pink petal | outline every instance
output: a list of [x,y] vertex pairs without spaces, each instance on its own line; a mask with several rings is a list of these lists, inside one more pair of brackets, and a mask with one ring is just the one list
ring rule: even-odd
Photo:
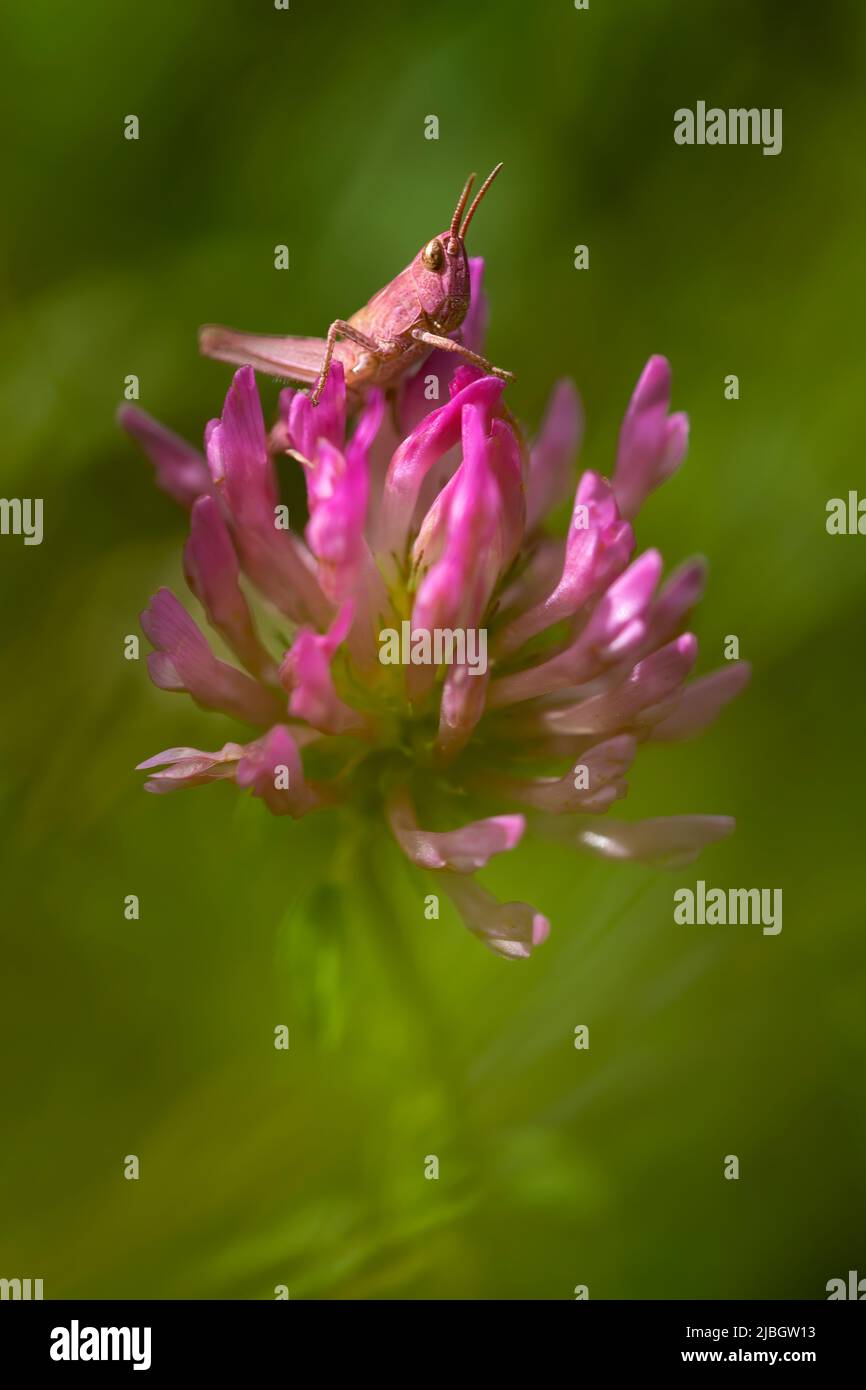
[[549,936],[550,926],[548,919],[527,904],[519,901],[502,903],[470,877],[455,874],[442,870],[436,881],[443,886],[459,912],[467,928],[497,954],[507,959],[524,959],[530,956],[533,948],[541,944]]
[[577,489],[561,577],[548,597],[513,620],[497,637],[496,650],[499,657],[516,650],[536,634],[577,613],[586,601],[609,584],[625,567],[634,548],[634,537],[631,525],[621,520],[611,488],[599,475],[589,471],[583,474]]
[[244,788],[249,787],[253,795],[262,799],[274,814],[299,818],[322,804],[322,797],[306,783],[298,746],[290,731],[284,725],[275,725],[262,738],[247,746],[237,771],[237,784]]
[[[440,555],[419,584],[412,612],[412,631],[478,627],[505,561],[505,547],[512,543],[515,519],[501,481],[515,461],[505,457],[505,446],[500,430],[487,434],[488,416],[483,406],[476,404],[464,407],[462,427],[463,462],[449,487],[445,512],[435,529]],[[412,700],[418,702],[432,685],[436,674],[434,666],[408,666],[406,687]],[[425,563],[429,558],[429,551],[424,551]]]
[[575,769],[571,769],[561,778],[524,779],[492,773],[481,773],[475,778],[477,785],[487,791],[501,794],[517,802],[554,815],[577,812],[602,811],[626,793],[624,775],[633,761],[637,750],[637,741],[631,735],[619,735],[595,746],[580,755],[579,764],[587,769],[587,788],[576,786]]
[[367,720],[338,697],[329,666],[336,650],[346,637],[352,622],[352,604],[349,600],[341,608],[327,634],[321,635],[305,629],[298,633],[280,668],[280,678],[285,688],[290,691],[289,710],[293,715],[306,721],[321,732],[334,735],[352,732],[365,732],[368,728]]
[[305,472],[310,518],[305,535],[317,559],[319,582],[327,597],[336,604],[351,596],[354,604],[354,620],[348,643],[352,658],[360,670],[369,672],[377,663],[377,633],[383,625],[381,618],[391,610],[387,591],[365,537],[370,481],[370,452],[377,439],[384,416],[384,397],[380,391],[371,391],[358,416],[352,438],[343,451],[326,438],[315,439]]
[[227,743],[216,753],[185,747],[167,749],[137,765],[137,770],[149,770],[153,768],[162,768],[144,783],[144,789],[149,792],[159,794],[206,784],[214,781],[234,778],[237,763],[243,755],[244,748],[236,743]]
[[163,689],[188,692],[203,708],[218,710],[249,723],[267,724],[279,708],[271,693],[248,676],[216,658],[202,632],[170,590],[161,588],[141,617],[142,627],[156,650],[148,656],[148,667],[153,683]]
[[190,535],[184,551],[184,569],[189,587],[207,611],[209,621],[224,637],[246,667],[255,674],[272,680],[276,674],[274,664],[258,639],[249,607],[239,585],[239,568],[235,551],[228,529],[214,498],[208,495],[197,499],[192,508]]
[[526,507],[521,450],[517,435],[510,422],[503,419],[493,419],[490,430],[491,445],[489,451],[490,465],[498,483],[500,495],[499,514],[499,575],[506,573],[518,555],[524,538],[526,515]]
[[430,413],[411,433],[396,450],[387,472],[381,518],[381,533],[378,548],[385,556],[403,556],[413,516],[423,480],[429,471],[461,438],[463,406],[474,404],[481,408],[488,419],[499,403],[504,387],[502,380],[488,376],[471,381],[447,402]]
[[483,716],[490,677],[490,668],[482,674],[473,673],[469,667],[456,665],[449,671],[443,685],[440,707],[440,717],[434,754],[437,762],[443,764],[453,759],[468,743],[474,730]]
[[312,461],[318,440],[328,441],[334,448],[342,449],[345,442],[346,426],[346,388],[343,364],[334,357],[318,404],[314,406],[309,395],[302,392],[296,392],[291,399],[285,398],[289,405],[288,422],[288,431],[293,447],[306,458]]
[[564,708],[545,712],[540,721],[544,728],[554,733],[594,735],[631,727],[657,724],[671,708],[670,699],[677,694],[694,665],[697,655],[697,639],[691,634],[685,634],[635,665],[628,675],[609,690]]
[[625,659],[638,649],[646,633],[645,615],[661,571],[661,558],[657,551],[651,550],[642,554],[614,581],[597,602],[583,631],[564,651],[541,663],[514,674],[500,677],[492,682],[488,703],[491,708],[497,708],[582,683],[594,678],[615,661]]
[[117,413],[118,423],[141,447],[155,468],[157,485],[182,505],[190,507],[197,497],[212,490],[212,481],[202,453],[137,407],[129,404],[120,407]]
[[582,828],[575,838],[577,846],[601,858],[632,861],[670,869],[681,867],[694,861],[704,848],[729,836],[736,826],[731,817],[702,815],[683,815],[648,819],[633,822],[599,821],[597,825]]
[[238,554],[245,571],[261,592],[294,621],[326,626],[332,611],[316,579],[314,562],[296,537],[276,527],[277,488],[265,432],[263,416],[252,367],[241,367],[235,374],[220,421],[211,425],[206,436],[208,460],[216,487],[233,521]]
[[462,419],[462,463],[422,526],[414,553],[416,566],[429,566],[435,561],[476,580],[484,593],[485,606],[498,577],[512,563],[522,539],[524,511],[519,450],[512,428],[502,420],[491,420],[483,406],[471,403],[464,408]]
[[700,733],[715,721],[724,706],[744,689],[750,680],[751,668],[748,662],[738,662],[707,675],[686,686],[677,708],[665,719],[654,727],[652,736],[655,741],[668,742],[688,739]]
[[472,822],[456,830],[445,832],[433,832],[419,829],[411,800],[404,787],[392,793],[387,806],[388,819],[393,833],[405,855],[418,867],[437,870],[450,869],[458,873],[470,873],[484,867],[493,855],[509,851],[518,843],[525,829],[525,818],[519,815],[499,816]]
[[626,518],[633,518],[648,495],[678,469],[684,458],[688,443],[688,417],[683,414],[669,415],[671,384],[670,366],[664,357],[656,356],[650,358],[637,384],[621,428],[614,479],[614,487],[621,512]]
[[485,344],[489,314],[489,304],[483,287],[484,261],[483,257],[469,257],[470,304],[461,328],[461,337],[464,344],[471,350],[478,353],[483,353]]
[[[462,464],[436,497],[422,524],[412,552],[413,567],[421,572],[446,553],[484,533],[496,547],[495,554],[484,552],[485,567],[489,572],[488,583],[491,589],[497,575],[507,570],[519,552],[525,525],[525,505],[520,447],[512,426],[502,419],[488,420],[485,411],[469,404],[464,410],[461,433]],[[482,528],[476,513],[481,506],[489,509],[489,523]]]
[[319,578],[323,589],[332,602],[339,602],[351,594],[356,584],[364,552],[364,523],[367,500],[368,477],[364,467],[351,469],[345,456],[325,439],[317,442],[315,462],[306,472],[310,517],[305,533],[308,545],[319,563]]
[[527,530],[532,531],[541,523],[551,508],[567,497],[573,485],[575,461],[582,441],[584,426],[584,415],[581,400],[572,382],[562,378],[554,387],[540,431],[530,450],[529,480],[527,486]]
[[565,539],[543,536],[531,543],[526,563],[521,566],[519,574],[506,586],[499,599],[497,612],[502,622],[506,623],[537,605],[556,587],[565,563],[566,546]]
[[274,509],[278,502],[276,481],[268,451],[264,421],[253,369],[245,365],[236,372],[226,397],[221,420],[210,428],[207,438],[208,461],[215,484],[226,501],[232,515],[240,525],[265,523],[273,527]]
[[636,621],[643,620],[661,573],[662,560],[658,550],[648,550],[635,560],[626,571],[615,580],[602,596],[579,640],[579,646],[583,649],[597,651],[600,656],[621,655],[625,645],[624,636]]
[[650,606],[647,616],[646,634],[638,655],[644,655],[655,650],[674,636],[702,596],[706,584],[707,566],[703,557],[693,557],[674,571]]

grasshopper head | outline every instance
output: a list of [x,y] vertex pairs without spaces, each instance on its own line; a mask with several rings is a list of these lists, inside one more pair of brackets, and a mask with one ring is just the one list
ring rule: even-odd
[[412,263],[412,273],[420,305],[438,331],[446,334],[452,332],[462,323],[470,303],[470,283],[465,241],[467,229],[484,195],[501,168],[501,163],[496,166],[480,188],[461,226],[461,220],[475,177],[474,173],[469,176],[454,212],[449,229],[425,244]]

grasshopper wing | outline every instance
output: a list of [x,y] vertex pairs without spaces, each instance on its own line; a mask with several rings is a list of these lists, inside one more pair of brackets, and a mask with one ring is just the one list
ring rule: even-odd
[[[326,347],[325,341],[321,338],[249,334],[214,325],[207,325],[199,331],[199,344],[202,354],[215,359],[239,365],[250,365],[262,372],[304,384],[311,384],[317,380],[322,366]],[[348,371],[354,359],[354,353],[345,353],[340,350],[345,345],[337,344],[336,353]]]

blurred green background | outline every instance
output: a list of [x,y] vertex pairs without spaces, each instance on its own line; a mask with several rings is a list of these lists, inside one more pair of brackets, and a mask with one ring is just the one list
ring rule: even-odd
[[[865,7],[853,2],[600,0],[409,5],[150,0],[148,6],[9,0],[0,19],[3,191],[0,225],[2,495],[45,498],[44,545],[0,539],[3,616],[2,934],[3,1140],[0,1150],[0,1276],[43,1277],[46,1297],[269,1297],[283,1283],[295,1298],[571,1298],[578,1282],[594,1297],[823,1297],[827,1279],[864,1266],[864,983],[861,778],[866,540],[825,534],[825,502],[863,483],[866,166],[862,153]],[[128,372],[141,376],[141,405],[194,441],[220,408],[230,369],[197,358],[199,323],[314,334],[358,307],[446,222],[466,172],[507,164],[473,229],[470,250],[487,258],[492,357],[519,372],[511,402],[533,426],[557,375],[576,378],[589,416],[583,463],[610,472],[620,418],[645,358],[663,351],[674,365],[674,407],[691,413],[693,441],[684,471],[645,506],[637,537],[674,563],[699,550],[711,559],[710,590],[696,618],[703,670],[719,665],[727,633],[756,668],[752,688],[699,743],[645,749],[633,773],[625,816],[697,811],[734,813],[738,834],[676,874],[601,864],[530,842],[483,876],[498,894],[530,899],[552,918],[552,939],[528,964],[504,964],[466,934],[444,902],[441,922],[424,921],[422,883],[387,848],[351,866],[348,890],[332,883],[345,827],[329,816],[288,824],[226,787],[151,799],[133,764],[171,744],[217,747],[234,727],[155,690],[121,646],[157,585],[178,585],[185,520],[112,420]],[[701,877],[712,885],[783,888],[784,930],[674,926],[671,894]],[[784,108],[784,152],[674,145],[673,111],[707,104]],[[286,242],[292,270],[273,270],[273,245]],[[128,893],[141,895],[141,921],[123,920]],[[276,1024],[291,1027],[290,1051],[273,1050]],[[574,271],[573,246],[586,242],[591,269]],[[723,399],[726,374],[740,376],[740,401]],[[423,1180],[426,1154],[440,1157],[440,1181]],[[440,140],[423,139],[425,115],[439,115]],[[139,1182],[122,1178],[128,1153],[142,1162]],[[589,1052],[572,1047],[578,1023],[590,1026]],[[138,143],[122,139],[128,113],[141,121]],[[729,1153],[740,1156],[740,1181],[722,1178]]]

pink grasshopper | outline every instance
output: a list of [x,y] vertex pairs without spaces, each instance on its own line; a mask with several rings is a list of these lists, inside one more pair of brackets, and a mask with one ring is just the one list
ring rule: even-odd
[[389,387],[436,348],[456,355],[505,381],[513,380],[513,374],[492,364],[454,338],[470,306],[471,293],[465,237],[473,217],[488,188],[503,165],[499,163],[482,184],[461,226],[460,222],[476,176],[471,173],[460,196],[449,229],[426,243],[411,263],[348,320],[334,320],[326,338],[245,334],[218,326],[205,326],[200,332],[200,350],[207,356],[236,364],[247,365],[294,382],[314,386],[311,398],[315,405],[323,389],[333,356],[343,364],[351,405],[359,405],[370,387]]

